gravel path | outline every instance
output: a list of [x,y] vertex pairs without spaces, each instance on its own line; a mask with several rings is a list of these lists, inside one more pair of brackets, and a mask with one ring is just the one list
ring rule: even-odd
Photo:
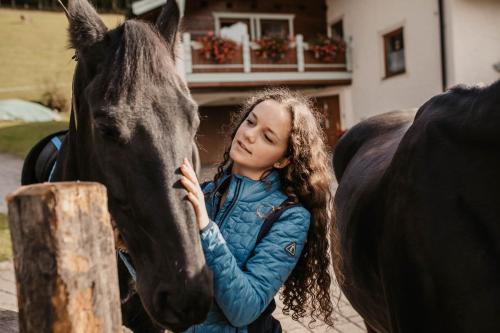
[[0,154],[0,213],[7,213],[7,208],[5,200],[5,196],[13,191],[19,187],[20,185],[21,174],[23,162],[22,160],[7,154]]

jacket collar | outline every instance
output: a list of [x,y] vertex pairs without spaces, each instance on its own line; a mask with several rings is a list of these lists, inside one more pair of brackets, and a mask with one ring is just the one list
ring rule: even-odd
[[223,175],[217,180],[216,187],[218,191],[223,190],[226,186],[224,185],[229,185],[229,191],[231,192],[235,187],[233,183],[240,182],[240,193],[239,197],[245,201],[251,201],[258,200],[280,189],[281,184],[279,172],[275,169],[274,169],[261,180],[254,180],[248,177],[237,174],[232,174],[226,169]]

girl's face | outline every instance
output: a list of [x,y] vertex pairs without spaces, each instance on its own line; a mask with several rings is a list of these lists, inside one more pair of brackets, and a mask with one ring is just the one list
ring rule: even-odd
[[230,157],[233,162],[233,172],[253,179],[258,180],[264,172],[272,168],[282,168],[290,162],[284,156],[287,150],[291,128],[291,117],[290,112],[277,102],[273,100],[267,100],[256,105],[252,111],[239,127],[232,141],[230,152]]

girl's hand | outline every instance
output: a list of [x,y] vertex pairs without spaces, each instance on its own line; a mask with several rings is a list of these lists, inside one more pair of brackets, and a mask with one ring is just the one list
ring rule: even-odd
[[204,195],[199,184],[195,173],[193,169],[188,160],[184,157],[184,161],[180,168],[181,171],[184,176],[181,178],[181,182],[188,192],[187,198],[191,203],[195,211],[196,216],[199,229],[200,230],[206,227],[209,223],[208,213],[207,213],[204,199]]

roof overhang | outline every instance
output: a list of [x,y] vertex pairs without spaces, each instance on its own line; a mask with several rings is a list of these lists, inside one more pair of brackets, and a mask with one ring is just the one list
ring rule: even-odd
[[186,78],[191,89],[210,88],[229,88],[256,87],[272,85],[303,86],[348,85],[352,79],[352,74],[349,72],[340,72],[277,72],[231,73],[188,73]]

